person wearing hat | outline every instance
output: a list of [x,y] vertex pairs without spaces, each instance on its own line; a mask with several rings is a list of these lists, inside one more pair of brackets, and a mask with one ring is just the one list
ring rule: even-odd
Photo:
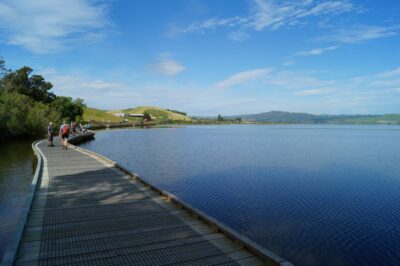
[[49,148],[50,146],[52,147],[55,145],[53,144],[54,130],[53,123],[51,122],[49,122],[49,124],[47,128],[48,140],[48,144]]

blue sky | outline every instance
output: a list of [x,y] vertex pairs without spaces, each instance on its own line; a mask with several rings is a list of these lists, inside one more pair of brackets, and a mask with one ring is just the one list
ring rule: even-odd
[[337,0],[211,0],[207,1],[181,0],[155,0],[141,1],[119,0],[72,0],[66,1],[44,0],[0,0],[0,55],[4,57],[9,67],[14,69],[27,65],[53,83],[55,94],[84,98],[89,106],[105,109],[120,109],[143,105],[152,105],[185,111],[192,115],[227,115],[255,113],[273,110],[333,114],[400,113],[400,2],[396,0],[375,1]]

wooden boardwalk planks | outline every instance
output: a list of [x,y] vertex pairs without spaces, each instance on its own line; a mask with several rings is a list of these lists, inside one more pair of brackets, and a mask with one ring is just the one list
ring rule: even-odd
[[291,265],[286,261],[276,256],[280,261],[266,260],[244,249],[237,243],[187,212],[132,178],[111,163],[75,149],[64,150],[60,147],[48,147],[44,141],[36,145],[43,162],[37,188],[14,263],[16,265],[264,265],[268,262],[272,265]]

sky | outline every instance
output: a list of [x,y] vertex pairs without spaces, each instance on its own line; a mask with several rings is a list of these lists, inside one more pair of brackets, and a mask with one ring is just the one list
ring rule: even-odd
[[0,55],[6,60],[8,68],[17,69],[25,65],[33,68],[35,74],[40,74],[54,85],[53,91],[58,95],[83,98],[88,106],[103,109],[124,109],[141,105],[156,106],[184,111],[194,116],[249,114],[274,110],[320,114],[371,114],[400,113],[400,0],[375,1],[371,0],[152,0],[141,1],[121,0],[0,0]]

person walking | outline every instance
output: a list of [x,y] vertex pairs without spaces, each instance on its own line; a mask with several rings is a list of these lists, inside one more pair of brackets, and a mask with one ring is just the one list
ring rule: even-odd
[[77,127],[76,122],[72,122],[71,125],[72,132],[73,136],[75,136]]
[[64,149],[68,149],[67,144],[68,146],[69,129],[70,131],[69,125],[68,125],[65,120],[61,126],[60,125],[60,130],[59,135],[60,135],[63,148]]
[[54,146],[53,142],[54,134],[54,130],[53,123],[51,122],[49,122],[49,124],[47,128],[48,140],[48,144],[49,148],[50,146],[52,147]]

